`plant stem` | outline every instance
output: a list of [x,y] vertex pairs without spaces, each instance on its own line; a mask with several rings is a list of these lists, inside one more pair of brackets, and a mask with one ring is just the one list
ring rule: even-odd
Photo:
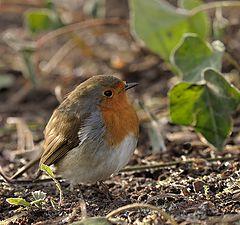
[[201,159],[195,159],[183,161],[184,160],[175,161],[164,163],[158,163],[151,165],[143,165],[133,166],[129,166],[119,171],[122,172],[127,172],[140,171],[144,171],[152,169],[157,170],[162,168],[175,166],[177,165],[190,164],[196,162],[198,162],[198,160],[204,160],[210,162],[223,161],[234,160],[239,159],[239,156],[234,156],[232,157],[211,158],[207,158],[205,159],[199,158]]
[[147,209],[157,211],[168,221],[173,225],[177,225],[178,224],[172,216],[160,208],[157,207],[153,205],[148,204],[134,203],[135,204],[130,204],[119,208],[115,210],[114,210],[107,215],[106,218],[109,219],[109,218],[114,216],[127,210],[140,209],[144,208]]
[[20,51],[22,57],[23,63],[25,67],[25,72],[23,74],[26,78],[30,80],[34,88],[36,88],[38,84],[36,77],[33,59],[33,54],[34,52],[27,50],[23,49],[25,50]]
[[201,6],[196,7],[189,11],[189,15],[192,16],[193,16],[199,13],[200,12],[204,11],[218,8],[233,7],[240,7],[240,1],[221,1],[219,2],[212,2],[205,4],[199,5]]
[[127,21],[122,19],[116,18],[110,18],[108,19],[94,19],[78,22],[80,23],[71,24],[60,28],[50,32],[45,35],[37,40],[36,42],[36,46],[37,48],[41,48],[44,44],[49,43],[49,41],[61,35],[79,30],[88,28],[93,27],[103,26],[108,25],[116,25],[127,24]]

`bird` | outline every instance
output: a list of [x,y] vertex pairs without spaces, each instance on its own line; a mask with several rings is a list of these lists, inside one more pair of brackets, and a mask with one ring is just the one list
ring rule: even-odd
[[44,131],[44,135],[43,152],[41,156],[39,165],[45,164],[49,166],[53,164],[56,169],[56,174],[73,184],[92,184],[106,180],[113,174],[122,169],[129,161],[137,145],[139,133],[139,120],[136,112],[127,95],[127,91],[135,86],[139,83],[127,83],[116,77],[111,75],[96,75],[88,79],[76,87],[54,111],[47,124]]

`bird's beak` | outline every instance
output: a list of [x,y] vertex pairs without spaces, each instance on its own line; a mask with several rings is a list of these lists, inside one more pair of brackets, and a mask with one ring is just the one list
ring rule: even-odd
[[126,83],[125,86],[125,90],[127,90],[134,87],[138,85],[140,83]]

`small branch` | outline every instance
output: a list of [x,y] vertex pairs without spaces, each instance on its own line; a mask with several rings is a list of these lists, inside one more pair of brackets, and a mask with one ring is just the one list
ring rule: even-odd
[[17,91],[12,95],[8,101],[10,104],[10,106],[7,106],[11,108],[13,106],[17,106],[15,105],[22,101],[25,97],[29,95],[30,91],[32,90],[32,86],[28,83],[25,83],[21,88],[21,89]]
[[203,11],[219,8],[232,7],[240,7],[240,1],[222,1],[218,2],[210,2],[205,4],[199,5],[201,6],[196,7],[189,11],[189,16],[193,16]]
[[38,8],[42,8],[44,7],[44,3],[43,3],[40,1],[32,1],[20,2],[16,1],[12,2],[5,0],[4,2],[4,0],[0,3],[4,6],[10,6],[14,7],[19,6],[27,8],[31,8],[35,7]]
[[58,50],[52,57],[47,64],[42,67],[41,69],[45,74],[49,74],[53,69],[57,67],[57,66],[70,51],[74,48],[76,44],[74,43],[72,39],[68,40],[63,46],[58,49]]
[[107,25],[116,25],[127,24],[127,21],[122,19],[116,18],[111,18],[106,19],[96,19],[88,20],[73,24],[65,26],[48,33],[36,41],[36,46],[37,48],[41,48],[44,44],[49,42],[50,40],[55,38],[58,36],[68,33],[87,28],[92,27]]
[[147,204],[135,203],[136,204],[132,204],[121,207],[109,213],[106,217],[108,220],[111,217],[116,216],[116,215],[121,213],[127,210],[140,209],[144,208],[147,209],[157,211],[162,215],[164,219],[168,221],[173,225],[178,225],[178,224],[172,216],[163,210],[155,206]]
[[[198,161],[199,160],[203,160],[201,159],[191,159],[193,160],[179,161],[174,161],[166,163],[157,163],[153,165],[142,165],[127,167],[119,171],[122,172],[126,172],[143,171],[150,170],[152,169],[157,170],[163,168],[174,166],[181,164],[181,165],[194,163]],[[234,157],[229,157],[213,158],[209,158],[203,159],[209,162],[223,161],[234,160],[240,159],[240,156],[232,156]]]
[[230,53],[226,52],[225,52],[224,56],[227,61],[231,64],[240,72],[240,64],[238,62]]
[[2,220],[0,222],[1,225],[4,224],[14,224],[15,221],[20,218],[27,215],[29,212],[30,211],[22,211],[22,212],[15,214],[9,218]]
[[[0,177],[2,177],[2,179],[0,179],[0,183],[3,182],[4,182],[10,185],[33,185],[45,183],[54,182],[52,178],[37,179],[38,177],[31,179],[12,179],[12,177],[8,177],[4,172],[1,166],[0,167]],[[57,180],[61,180],[63,178],[59,177],[54,178]],[[15,175],[16,174],[12,175],[15,176]]]
[[[203,160],[201,159],[191,159],[193,160],[179,161],[174,161],[166,163],[157,163],[153,165],[145,165],[129,166],[121,170],[120,169],[120,173],[127,172],[141,171],[154,170],[159,170],[159,169],[172,167],[177,165],[181,165],[194,163],[198,161],[199,160]],[[10,177],[6,176],[0,166],[0,176],[2,176],[3,180],[1,181],[3,181],[9,184],[24,185],[32,185],[40,183],[52,182],[53,181],[52,179],[48,179],[26,180],[21,180],[11,179]],[[230,157],[212,158],[209,158],[203,159],[209,162],[226,161],[235,160],[239,160],[240,158],[240,156],[234,156]],[[55,178],[60,181],[61,177],[60,177]]]
[[38,158],[32,160],[26,164],[26,165],[21,168],[9,179],[14,180],[16,179],[24,173],[30,168],[34,165],[38,163],[39,163],[40,159],[40,157],[36,157]]
[[1,166],[0,167],[0,177],[2,177],[4,182],[10,184],[12,184],[13,183],[10,177],[7,176],[4,172]]

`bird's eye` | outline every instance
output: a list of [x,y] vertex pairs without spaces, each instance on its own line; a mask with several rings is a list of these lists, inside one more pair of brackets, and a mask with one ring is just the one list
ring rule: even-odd
[[111,97],[113,93],[112,92],[111,90],[106,90],[105,92],[104,90],[104,95],[108,97]]

